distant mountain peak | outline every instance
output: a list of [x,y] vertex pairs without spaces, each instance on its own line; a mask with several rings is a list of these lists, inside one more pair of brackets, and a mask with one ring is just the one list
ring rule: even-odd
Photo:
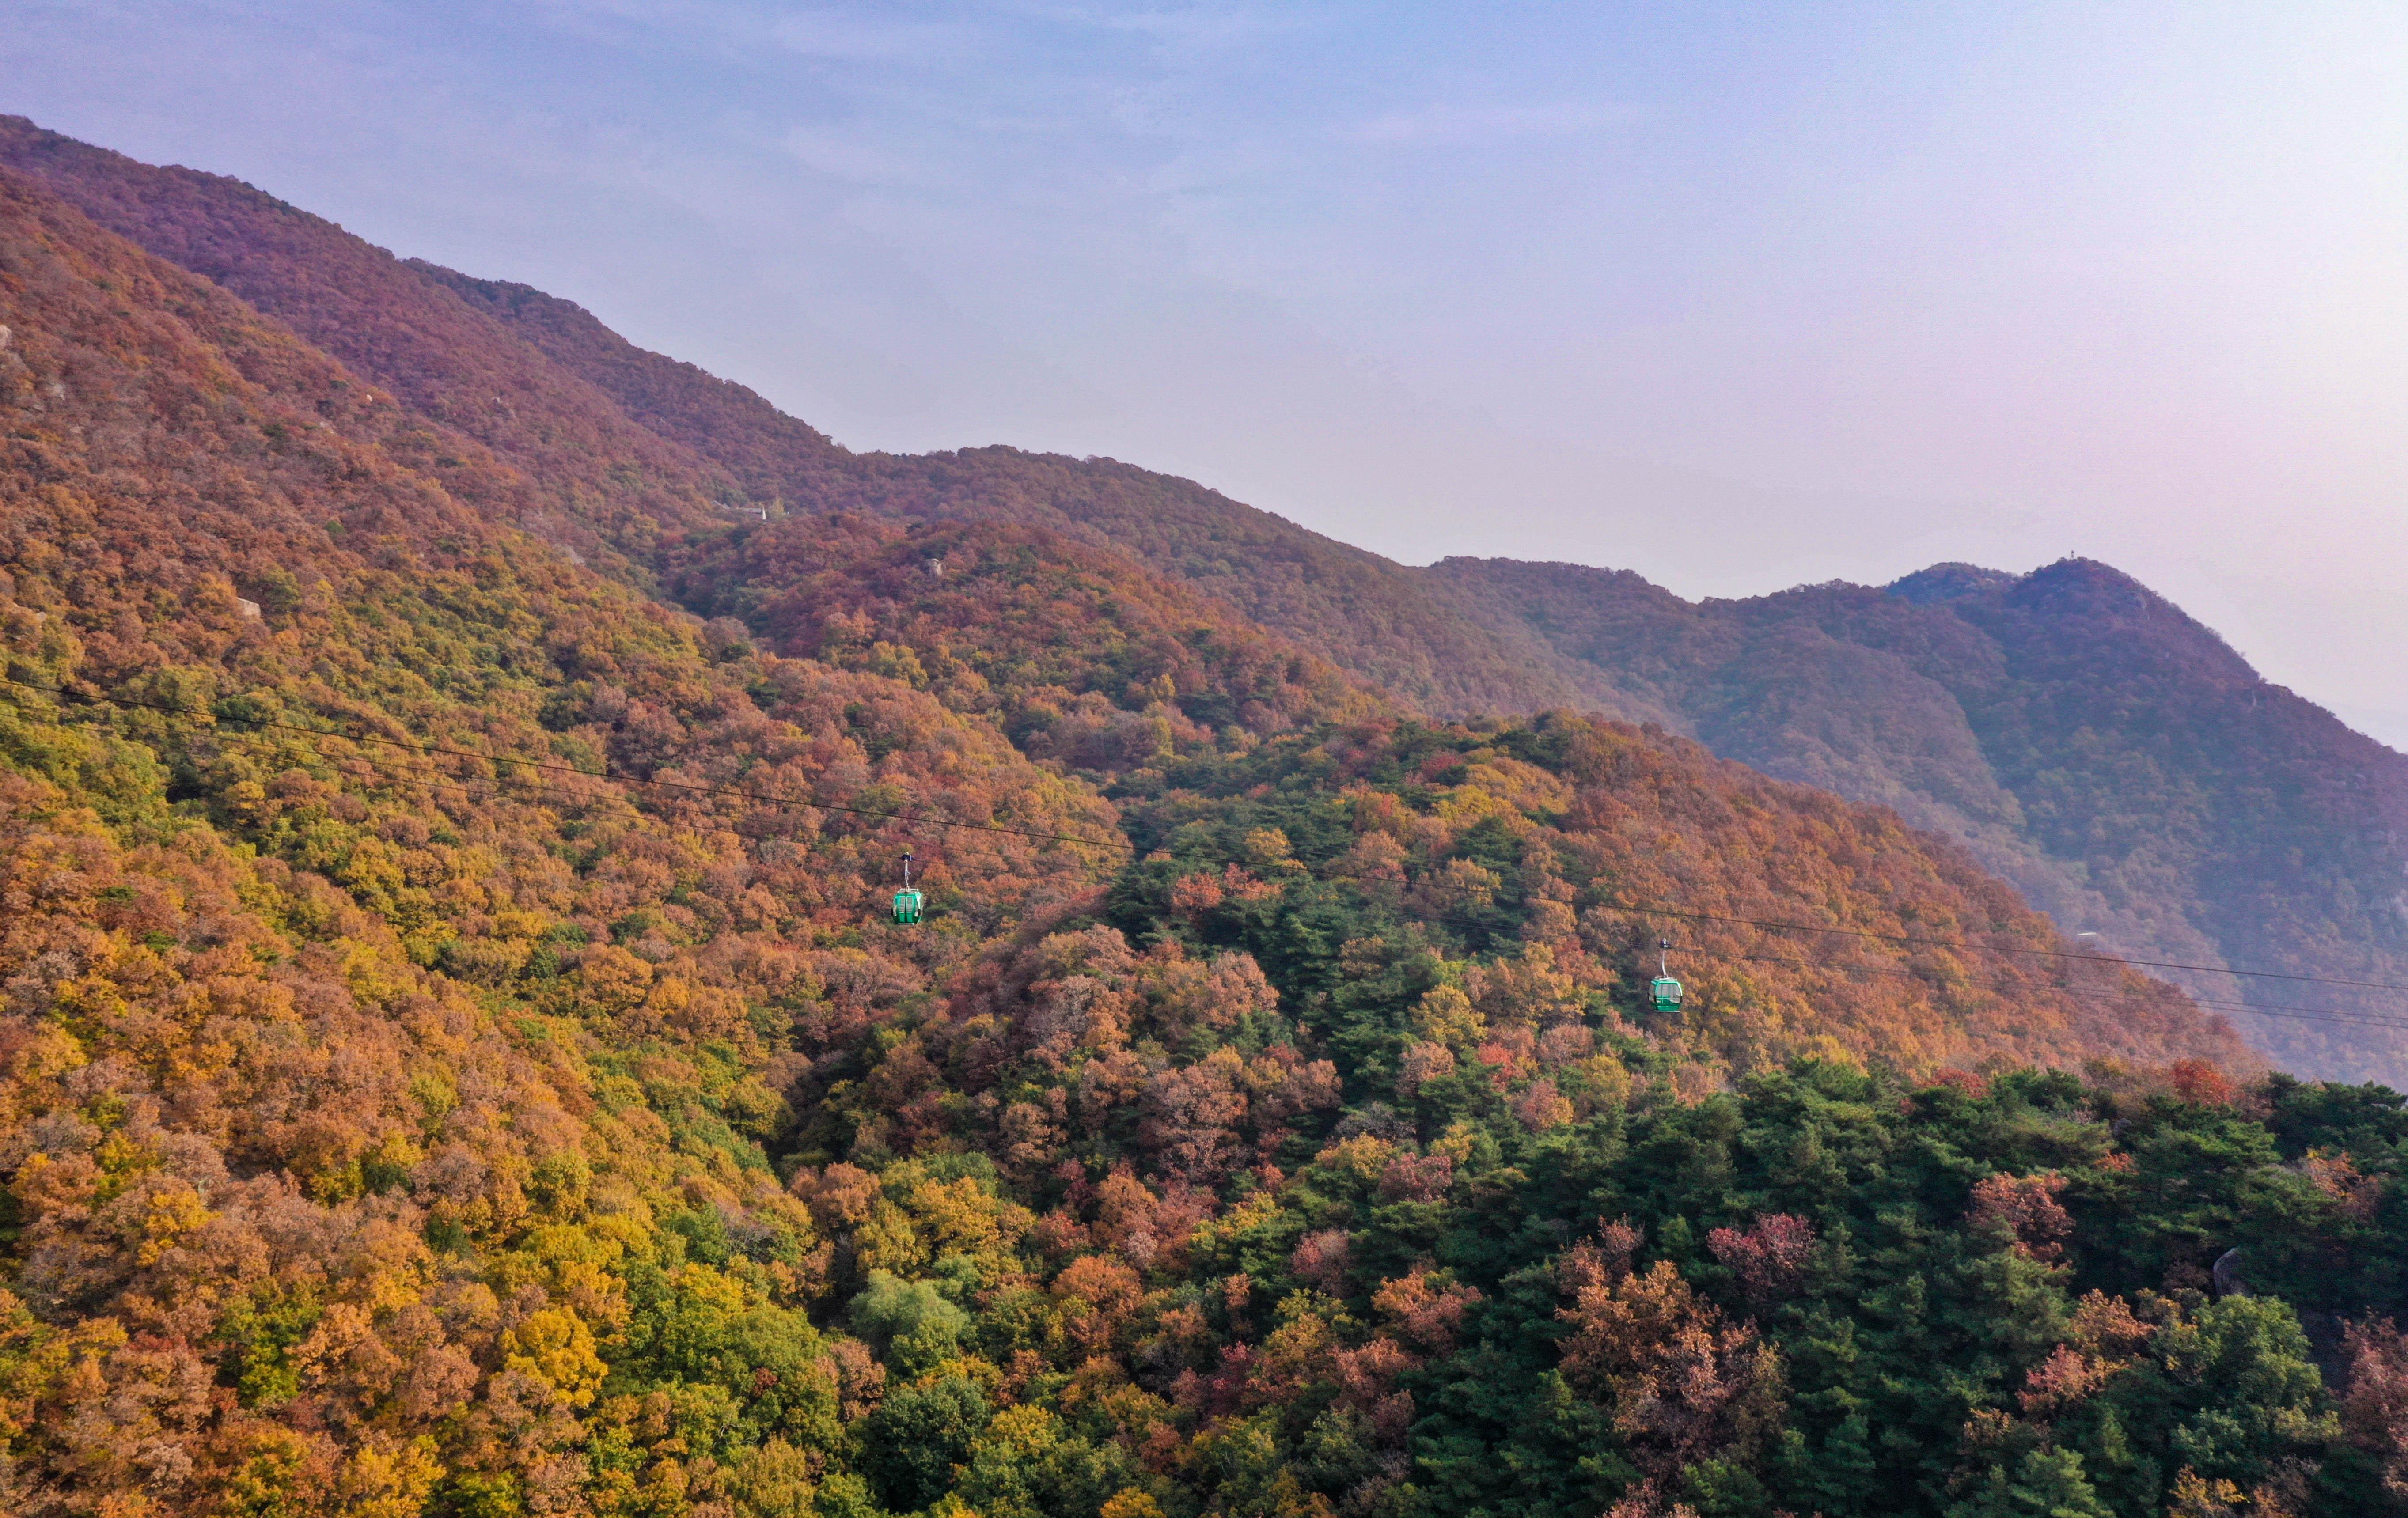
[[1949,561],[1900,578],[1884,588],[1885,594],[1918,605],[1939,604],[2014,585],[2019,577],[1965,563]]

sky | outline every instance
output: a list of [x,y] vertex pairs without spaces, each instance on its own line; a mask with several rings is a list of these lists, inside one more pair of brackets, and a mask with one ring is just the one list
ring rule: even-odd
[[396,251],[567,295],[636,341],[744,382],[853,448],[916,450],[1004,442],[1164,468],[1406,563],[1480,553],[1632,568],[1686,596],[1749,594],[1837,577],[1874,584],[1943,559],[2022,570],[2075,552],[2124,567],[2215,627],[2266,673],[2399,748],[2408,740],[2408,7],[2391,4],[1853,5],[899,4],[808,7],[734,1],[11,0],[0,38],[0,108],[142,158],[235,174]]

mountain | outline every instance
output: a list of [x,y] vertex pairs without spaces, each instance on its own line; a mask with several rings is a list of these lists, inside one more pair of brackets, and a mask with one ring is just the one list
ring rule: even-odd
[[995,446],[924,455],[830,455],[815,432],[747,390],[626,343],[577,306],[521,285],[475,279],[423,263],[414,266],[515,329],[566,370],[609,392],[636,420],[738,475],[752,500],[930,521],[997,519],[1043,527],[1132,553],[1161,573],[1187,581],[1394,694],[1445,715],[1587,705],[1603,685],[1584,666],[1404,566],[1240,504],[1196,483],[1104,459],[1077,460]]
[[[1569,962],[1630,953],[1624,925],[1576,925],[1589,907],[1675,896],[1698,904],[1899,927],[1912,922],[2053,943],[2046,924],[1945,845],[1896,821],[1712,759],[1695,746],[1575,719],[1434,726],[1174,581],[1037,529],[970,523],[912,528],[841,516],[710,525],[666,538],[657,570],[750,619],[704,623],[580,564],[506,520],[520,493],[536,488],[495,464],[486,497],[464,500],[409,459],[426,447],[423,422],[216,288],[149,259],[19,180],[9,364],[21,413],[11,595],[36,630],[41,660],[18,675],[36,696],[256,713],[300,743],[318,722],[362,724],[392,740],[393,723],[476,765],[586,760],[647,783],[752,783],[775,795],[790,762],[806,766],[789,789],[851,805],[830,783],[909,798],[928,790],[939,825],[975,821],[1070,835],[1084,815],[1110,836],[1114,805],[1262,810],[1267,788],[1337,810],[1298,817],[1294,855],[1439,927],[1440,895],[1410,896],[1429,871],[1483,899],[1484,943],[1523,913],[1555,925],[1526,941],[1557,944]],[[2173,1001],[2155,1034],[2125,1041],[2147,1022],[2092,1017],[2042,976],[2007,989],[2053,1036],[2005,1031],[1994,1053],[2073,1060],[2207,1055],[2245,1066],[2238,1045]],[[746,704],[842,705],[847,723],[895,708],[907,732],[853,739],[878,765],[784,757],[748,732]],[[1761,968],[1733,981],[1727,1026],[1707,1026],[1741,1066],[1826,1045],[1838,1026],[1742,1036],[1794,990],[1792,971]],[[1986,1052],[1966,1011],[1996,1002],[1985,981],[1941,988],[1917,982],[1855,998],[1928,1016],[1950,1004],[1923,1068]],[[218,803],[201,768],[165,783],[217,826],[282,812],[273,800]],[[311,837],[309,858],[350,859],[361,819]],[[931,839],[924,851],[1016,849],[1010,834]],[[1239,782],[1246,766],[1282,755],[1282,779]],[[1582,971],[1601,993],[1627,979],[1601,961]],[[466,630],[490,623],[525,645],[482,645]],[[886,773],[933,743],[924,779]]]
[[[650,587],[677,545],[734,519],[835,512],[905,521],[1017,523],[1179,580],[1381,690],[1438,715],[1584,709],[1667,727],[1769,773],[1887,807],[1961,843],[2071,930],[2137,957],[2405,985],[2400,759],[2250,673],[2207,631],[2105,566],[2057,566],[2024,581],[1948,566],[1880,591],[1828,586],[1692,607],[1625,572],[1484,560],[1404,568],[1187,482],[1115,463],[983,448],[914,457],[851,452],[739,386],[627,343],[580,308],[531,289],[394,258],[234,179],[136,163],[10,118],[0,123],[0,160],[33,172],[109,228],[220,283],[370,378],[427,427],[408,457],[456,494]],[[2298,1071],[2408,1081],[2395,991],[2193,975],[2200,995],[2243,1009],[2253,1038]]]
[[[1583,715],[1434,719],[1098,536],[975,511],[914,522],[834,509],[739,517],[748,483],[646,426],[467,302],[388,321],[412,289],[318,268],[359,251],[293,211],[288,263],[194,273],[92,218],[46,174],[0,177],[0,1507],[24,1513],[1198,1518],[1205,1514],[1954,1512],[2386,1510],[2402,1472],[2403,1102],[2264,1074],[2227,1027],[2171,987],[2075,948],[1955,843],[1661,733]],[[316,294],[353,351],[521,387],[403,386],[313,341],[260,302]],[[1674,936],[1682,1005],[1653,1006],[1654,939]],[[907,852],[928,896],[916,925],[886,906]],[[199,215],[164,194],[122,219]]]
[[[766,1158],[787,1111],[774,1086],[796,1017],[847,1029],[873,998],[910,995],[988,930],[1090,888],[1092,861],[1047,838],[1110,828],[1110,805],[1025,761],[998,734],[895,681],[752,655],[490,517],[408,462],[425,450],[423,423],[230,294],[99,231],[79,213],[13,177],[0,178],[0,547],[8,682],[0,700],[0,858],[8,894],[0,1029],[2,1505],[12,1512],[460,1511],[543,1484],[564,1444],[629,1426],[618,1412],[574,1424],[610,1361],[655,1383],[715,1354],[784,1375],[779,1396],[752,1387],[740,1439],[822,1417],[817,1334],[793,1303],[819,1279],[814,1225]],[[971,824],[922,850],[939,902],[968,895],[950,929],[865,946],[859,907],[883,890],[904,803]],[[717,1240],[732,1228],[753,1251],[735,1272],[714,1244],[685,1256],[680,1228]],[[746,799],[805,793],[835,812]],[[492,474],[503,499],[532,486]]]
[[[821,535],[782,523],[789,515],[883,519],[910,535],[975,524],[1034,531],[1064,563],[1137,565],[1220,603],[1209,615],[1187,594],[1174,621],[1251,624],[1393,700],[1443,717],[1579,709],[1658,725],[1775,775],[1878,805],[1956,841],[2086,941],[2144,959],[2405,985],[2400,758],[2252,673],[2205,628],[2105,566],[2060,565],[2025,580],[1949,566],[1881,591],[1832,585],[1693,607],[1626,572],[1463,559],[1416,570],[1315,535],[1195,484],[1120,464],[986,448],[920,456],[852,453],[742,387],[627,343],[581,308],[527,287],[402,261],[238,181],[133,160],[0,118],[0,161],[36,174],[100,223],[237,294],[364,375],[423,424],[408,457],[455,494],[651,590],[670,574],[688,605],[710,615],[812,616],[791,587],[722,585],[727,559]],[[2241,1013],[2253,1041],[2300,1072],[2408,1082],[2408,1037],[2396,991],[2183,972],[2194,992]],[[1039,702],[1108,699],[1125,726],[1147,705],[1117,676],[1111,690],[1073,679]],[[1175,701],[1191,725],[1220,726],[1249,697],[1187,688]],[[817,570],[808,599],[858,600]],[[734,550],[720,532],[750,519],[759,544]]]
[[904,524],[845,513],[738,525],[684,541],[663,567],[667,592],[696,613],[737,620],[781,652],[897,674],[956,709],[997,720],[1025,753],[1066,761],[1100,777],[1243,733],[1260,738],[1302,726],[1378,716],[1392,704],[1326,662],[1247,622],[1219,601],[1153,573],[1130,557],[1043,529],[990,522]]
[[[1594,675],[1520,629],[1497,627],[1405,568],[1184,481],[1122,465],[991,448],[914,457],[850,453],[744,389],[626,343],[577,307],[526,288],[403,261],[239,181],[182,168],[156,168],[7,117],[0,118],[0,164],[37,175],[102,225],[232,291],[380,386],[456,444],[417,460],[469,498],[504,509],[590,553],[598,539],[640,563],[662,529],[710,520],[731,508],[845,509],[934,520],[989,518],[1054,528],[1099,546],[1118,546],[1329,655],[1397,694],[1447,713],[1584,704]],[[489,456],[516,465],[532,490],[505,503],[478,473]]]
[[1562,652],[1594,665],[1674,728],[1769,773],[1892,807],[1914,824],[1955,838],[2066,927],[2134,957],[2276,972],[2277,980],[2190,973],[2178,977],[2213,1001],[2263,1008],[2243,1024],[2286,1067],[2355,1080],[2401,1078],[2401,994],[2345,981],[2408,985],[2408,759],[2349,729],[2328,712],[2261,679],[2213,632],[2111,566],[2072,559],[2019,577],[1945,565],[1888,586],[1816,585],[1754,599],[1687,604],[1634,576],[1574,566],[1455,558],[1430,573],[1512,613]]

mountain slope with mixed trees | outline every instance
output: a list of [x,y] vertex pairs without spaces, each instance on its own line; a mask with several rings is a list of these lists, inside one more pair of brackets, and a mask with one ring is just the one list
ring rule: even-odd
[[1406,567],[1237,502],[1197,484],[1106,459],[1079,460],[994,446],[922,455],[831,453],[817,433],[749,391],[627,343],[579,307],[523,285],[476,279],[422,263],[411,265],[513,328],[566,371],[607,390],[633,418],[735,474],[752,500],[774,511],[796,504],[924,521],[998,520],[1038,526],[1135,553],[1157,571],[1192,583],[1402,697],[1444,715],[1594,705],[1605,687],[1591,668],[1557,653],[1541,638]]
[[[620,461],[608,390],[563,387],[474,306],[416,332],[422,368],[518,378],[485,412],[363,367],[391,348],[368,302],[338,354],[259,304],[343,282],[308,270],[209,279],[154,254],[34,173],[0,172],[0,1510],[51,1514],[1082,1518],[1412,1514],[2348,1513],[2401,1510],[2408,1483],[2408,1208],[2401,1097],[2268,1075],[2227,1026],[2165,983],[2088,958],[1954,842],[1667,735],[1590,716],[1433,718],[1096,536],[997,513],[735,515],[750,486],[658,434]],[[1646,991],[1658,937],[1678,938],[1684,1006],[1658,1011]],[[928,893],[918,924],[886,911],[907,852]],[[302,221],[295,263],[358,251]]]
[[[1159,570],[1195,582],[1254,618],[1336,655],[1385,688],[1446,714],[1594,704],[1595,674],[1520,628],[1489,626],[1447,591],[1396,565],[1184,481],[1105,460],[1082,461],[996,447],[923,456],[852,454],[745,390],[624,342],[578,308],[529,289],[403,261],[240,181],[186,169],[152,167],[11,118],[0,118],[0,163],[37,175],[102,225],[229,289],[389,393],[446,442],[416,460],[464,494],[591,553],[599,541],[643,564],[661,532],[738,510],[852,509],[925,519],[990,518],[1042,526],[1138,552]],[[517,465],[523,494],[506,500],[483,475],[489,456]]]
[[[2213,636],[2140,586],[2100,566],[2058,566],[2026,580],[1945,566],[1883,592],[1834,585],[1693,607],[1626,572],[1462,559],[1417,571],[1313,534],[1197,485],[1121,464],[987,448],[920,456],[852,453],[742,387],[626,343],[580,308],[527,287],[399,260],[247,185],[191,170],[154,168],[11,119],[0,122],[0,161],[37,173],[102,224],[236,292],[380,388],[425,425],[411,460],[459,495],[646,585],[727,521],[844,512],[919,523],[1009,523],[1143,562],[1418,709],[1443,716],[1573,709],[1660,724],[1770,773],[1885,806],[1964,845],[2086,940],[2143,958],[2408,984],[2406,762],[2252,673]],[[2191,977],[2198,994],[2239,1007],[2258,1044],[2303,1073],[2408,1081],[2408,1037],[2397,992]]]
[[[1561,650],[1595,665],[1712,749],[1773,774],[1895,808],[1913,823],[1957,838],[2063,924],[2139,957],[2363,982],[2408,983],[2408,760],[2260,677],[2214,633],[2118,571],[2073,559],[2020,577],[1944,565],[1885,588],[1819,585],[1746,600],[1685,603],[1633,576],[1569,566],[1455,559],[1430,571],[1514,614]],[[2194,974],[2183,978],[2204,996],[2268,1008],[2247,1022],[2253,1038],[2290,1067],[2349,1079],[2400,1079],[2401,1041],[2385,1025],[2408,1009],[2400,993],[2344,984]],[[2304,1007],[2368,1022],[2285,1015]]]

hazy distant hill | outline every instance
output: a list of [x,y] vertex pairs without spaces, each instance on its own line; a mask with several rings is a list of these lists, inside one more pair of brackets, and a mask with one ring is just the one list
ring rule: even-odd
[[[2019,577],[1961,566],[1938,566],[1882,590],[1833,583],[1743,600],[1686,603],[1635,576],[1572,566],[1452,558],[1428,572],[1515,614],[1561,651],[1586,661],[1715,751],[1780,776],[1893,806],[1913,822],[1956,838],[2067,926],[2143,956],[2408,985],[2408,759],[2351,730],[2324,709],[2262,680],[2214,634],[2127,576],[2096,562],[2071,560]],[[2355,1079],[2401,1079],[2401,1040],[2387,1029],[2272,1015],[2251,1021],[2252,1034],[2293,1067]],[[2244,997],[2268,1009],[2344,1009],[2373,1016],[2408,1017],[2408,995],[2315,983],[2185,976],[2211,998]]]
[[[882,628],[854,658],[952,626],[945,659],[968,653],[979,601],[961,584],[901,618],[893,595],[838,592],[838,561],[888,582],[919,551],[904,537],[862,556],[848,529],[809,562],[820,527],[788,530],[786,519],[839,510],[931,523],[1009,523],[1057,536],[1021,541],[1064,586],[1149,570],[1205,592],[1297,649],[1438,715],[1580,708],[1664,725],[1770,773],[1896,808],[1909,822],[1955,838],[2063,923],[2132,953],[2408,983],[2401,930],[2401,759],[2255,675],[2207,631],[2103,566],[2060,566],[2021,581],[1971,569],[1933,570],[1885,592],[1834,585],[1695,607],[1626,572],[1463,559],[1416,570],[1319,536],[1191,482],[1117,463],[984,448],[920,456],[852,453],[743,387],[628,344],[579,307],[528,288],[403,261],[236,180],[137,162],[0,118],[0,162],[33,171],[109,228],[227,287],[390,391],[425,427],[389,445],[464,499],[656,588],[666,574],[688,604],[711,615],[783,606],[780,647],[830,647],[823,610],[841,604]],[[1196,635],[1218,619],[1153,590],[1119,609],[1080,590],[1071,598],[1115,627],[1121,649],[996,701],[1111,703],[1123,726],[1145,707],[1119,668],[1138,622]],[[2408,1030],[2271,1017],[2252,1024],[2264,1045],[2304,1070],[2408,1081]],[[1244,694],[1272,665],[1198,652],[1197,639],[1173,663],[1209,684],[1182,694],[1187,716],[1329,709],[1283,675],[1267,701]],[[2259,1006],[2401,1012],[2387,995],[2258,982],[2248,993]],[[762,575],[819,586],[804,610]],[[2197,984],[2218,999],[2238,989],[2219,977]]]

